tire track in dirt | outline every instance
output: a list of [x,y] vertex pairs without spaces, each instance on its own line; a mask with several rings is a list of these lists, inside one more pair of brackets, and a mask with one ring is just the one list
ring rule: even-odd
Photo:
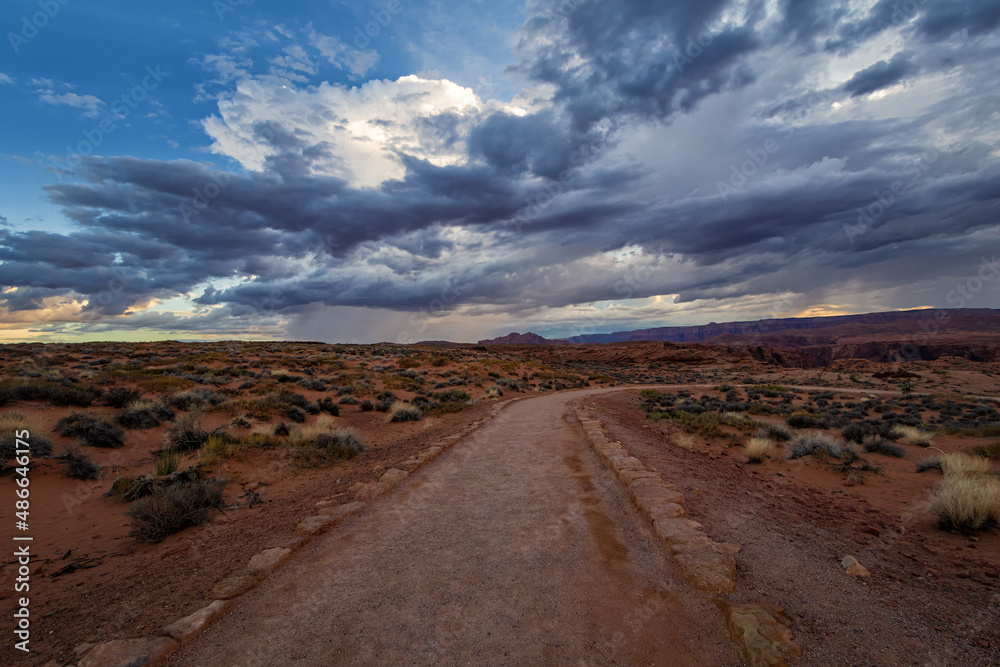
[[579,425],[569,414],[568,401],[607,389],[554,394],[512,404],[491,421],[335,531],[315,539],[257,589],[243,596],[236,608],[173,656],[170,665],[373,664],[444,665],[572,664],[695,665],[740,663],[716,608],[681,579],[607,469],[587,445]]

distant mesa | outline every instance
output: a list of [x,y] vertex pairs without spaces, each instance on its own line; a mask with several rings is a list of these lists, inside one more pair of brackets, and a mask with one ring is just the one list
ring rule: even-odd
[[507,335],[492,339],[480,340],[477,344],[518,345],[523,345],[528,344],[535,345],[550,344],[558,342],[566,342],[564,341],[556,341],[547,339],[534,333],[528,332],[524,334],[513,332]]
[[[533,333],[513,333],[493,339],[479,341],[480,345],[534,345],[575,343],[582,344],[659,342],[680,344],[701,343],[712,345],[744,345],[791,349],[822,347],[878,345],[886,346],[891,341],[912,346],[941,348],[933,354],[951,354],[944,347],[957,344],[972,346],[988,343],[991,349],[1000,338],[1000,310],[983,309],[927,309],[820,317],[788,318],[718,323],[714,322],[704,325],[665,327],[576,336],[566,339],[548,339]],[[978,358],[983,355],[973,350],[957,355]]]

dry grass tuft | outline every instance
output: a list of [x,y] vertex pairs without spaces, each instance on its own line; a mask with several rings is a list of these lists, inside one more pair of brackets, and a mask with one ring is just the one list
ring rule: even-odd
[[692,451],[694,447],[695,441],[694,437],[692,435],[685,433],[681,433],[674,436],[673,439],[675,445],[687,451]]
[[981,457],[960,453],[954,453],[952,454],[945,454],[940,457],[941,467],[946,477],[977,477],[987,475],[991,470],[989,460]]
[[764,459],[768,457],[774,446],[773,442],[766,438],[754,437],[749,439],[746,445],[747,459],[749,463],[761,463]]
[[938,526],[946,529],[972,532],[997,525],[1000,521],[1000,484],[990,475],[956,474],[946,472],[946,477],[925,505],[936,518]]
[[934,443],[934,435],[928,432],[922,431],[914,427],[901,425],[897,425],[892,428],[893,434],[897,435],[899,440],[905,444],[923,447],[931,447]]

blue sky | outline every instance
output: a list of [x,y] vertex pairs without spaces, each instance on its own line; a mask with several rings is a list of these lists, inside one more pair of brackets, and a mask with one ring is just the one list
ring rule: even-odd
[[973,292],[956,291],[978,277],[998,246],[998,5],[988,1],[873,0],[773,1],[529,0],[525,2],[314,2],[8,0],[0,10],[0,224],[0,340],[211,338],[301,338],[351,342],[479,339],[516,330],[561,336],[672,324],[929,307],[998,307],[1000,281],[986,280]]

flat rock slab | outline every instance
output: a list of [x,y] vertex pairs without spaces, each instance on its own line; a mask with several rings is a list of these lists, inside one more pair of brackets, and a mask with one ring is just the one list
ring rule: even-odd
[[686,501],[684,495],[663,485],[646,484],[631,487],[630,492],[637,503],[646,500],[659,499],[669,503],[682,504]]
[[619,476],[622,482],[628,485],[641,479],[662,482],[661,474],[647,470],[629,470],[627,471],[623,471]]
[[228,600],[239,596],[249,591],[258,586],[263,577],[261,573],[253,572],[242,570],[218,582],[206,598],[212,600]]
[[619,473],[628,470],[642,470],[645,468],[639,459],[629,456],[619,456],[609,459],[609,463],[614,470]]
[[794,640],[792,625],[783,608],[773,604],[763,603],[736,603],[721,598],[716,600],[726,617],[728,627],[733,638],[748,663],[753,667],[786,667],[788,658],[801,657],[802,653],[801,649]]
[[385,472],[380,478],[380,482],[390,484],[395,484],[404,480],[409,476],[409,472],[395,468],[392,468]]
[[358,490],[355,496],[355,501],[362,502],[372,500],[386,493],[393,487],[393,484],[379,481],[380,482],[371,482],[364,485]]
[[155,667],[164,664],[180,645],[176,640],[168,637],[155,637],[151,638],[117,640],[96,645],[78,662],[78,667]]
[[441,447],[433,446],[419,453],[417,457],[420,461],[425,462],[433,459],[439,455],[443,451]]
[[683,515],[685,511],[682,505],[668,501],[664,499],[650,498],[646,498],[636,501],[641,511],[653,522],[663,519],[675,518]]
[[304,536],[312,536],[320,534],[332,526],[335,522],[335,518],[328,515],[317,515],[308,517],[301,522],[296,527],[296,532]]
[[323,516],[328,516],[333,518],[335,523],[330,526],[358,513],[365,506],[365,502],[355,501],[350,503],[328,507],[318,513]]
[[735,561],[731,555],[700,552],[675,554],[674,559],[685,578],[690,584],[703,591],[714,594],[722,595],[731,593],[735,589],[737,572]]
[[268,573],[272,571],[287,560],[293,551],[289,548],[274,547],[263,551],[252,557],[246,569],[252,572]]
[[194,638],[207,626],[227,611],[235,603],[231,600],[216,600],[209,605],[163,628],[163,634],[183,644]]

